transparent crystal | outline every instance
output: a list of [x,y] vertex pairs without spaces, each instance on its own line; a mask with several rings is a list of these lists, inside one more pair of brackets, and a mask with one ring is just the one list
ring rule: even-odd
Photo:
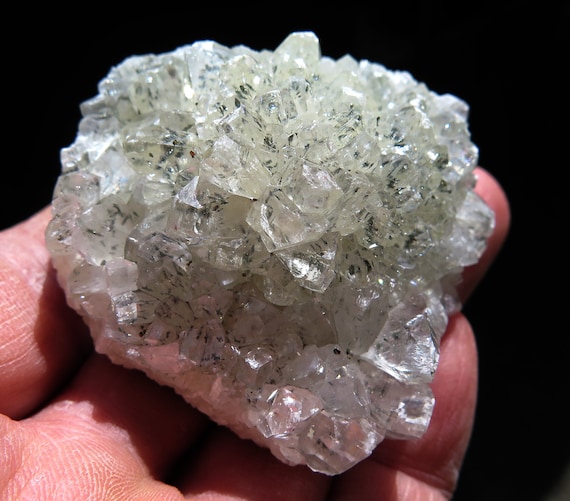
[[82,116],[75,142],[61,151],[62,171],[54,190],[52,218],[45,237],[68,302],[87,321],[97,350],[119,364],[142,370],[151,378],[172,388],[215,421],[269,449],[282,461],[331,475],[341,473],[369,456],[385,437],[411,439],[421,437],[429,425],[434,402],[430,386],[439,361],[439,347],[449,316],[461,307],[453,291],[462,268],[479,260],[494,225],[494,215],[473,190],[478,152],[468,133],[468,105],[454,95],[437,95],[409,74],[347,55],[337,60],[322,56],[318,40],[312,32],[293,32],[273,51],[199,41],[165,54],[134,56],[113,67],[98,86],[98,95],[81,104]]

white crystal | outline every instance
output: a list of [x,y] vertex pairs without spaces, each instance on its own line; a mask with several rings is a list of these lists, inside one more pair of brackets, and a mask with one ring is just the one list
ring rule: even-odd
[[120,365],[140,369],[157,382],[168,385],[217,422],[271,450],[280,460],[334,476],[368,457],[384,437],[420,438],[428,427],[435,400],[429,388],[439,360],[439,344],[449,316],[460,307],[454,290],[463,268],[479,260],[494,224],[494,214],[473,191],[478,151],[470,139],[467,122],[468,106],[456,96],[435,94],[408,73],[346,56],[336,60],[321,55],[317,36],[307,31],[288,36],[275,51],[255,51],[245,46],[225,47],[213,41],[199,41],[165,54],[134,56],[114,67],[99,85],[97,96],[81,104],[82,117],[74,143],[61,151],[62,171],[54,191],[52,220],[46,231],[47,244],[69,304],[83,316],[91,331],[96,349]]

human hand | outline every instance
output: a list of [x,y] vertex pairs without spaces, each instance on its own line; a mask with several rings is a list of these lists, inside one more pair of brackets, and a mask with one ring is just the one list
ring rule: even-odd
[[[462,314],[453,315],[442,341],[440,361],[433,384],[436,403],[430,426],[421,440],[384,440],[371,456],[336,478],[316,473],[303,466],[290,467],[275,459],[270,452],[216,425],[186,403],[169,388],[160,386],[138,371],[123,369],[94,352],[88,332],[78,316],[67,307],[44,244],[44,229],[51,216],[48,207],[26,221],[0,233],[0,423],[0,500],[69,500],[244,500],[255,501],[304,500],[448,500],[453,494],[472,431],[477,389],[477,349],[471,326]],[[480,263],[466,270],[460,292],[464,303],[487,271],[504,242],[510,222],[509,204],[500,186],[485,170],[478,169],[477,191],[496,213],[496,227]]]

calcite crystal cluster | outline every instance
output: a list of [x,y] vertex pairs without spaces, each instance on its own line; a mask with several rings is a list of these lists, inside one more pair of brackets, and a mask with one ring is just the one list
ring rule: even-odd
[[274,51],[256,51],[244,46],[227,47],[213,41],[199,41],[167,53],[134,56],[113,67],[99,84],[97,96],[80,104],[82,115],[75,142],[61,151],[62,170],[54,190],[53,215],[45,237],[69,305],[83,317],[91,332],[96,350],[116,363],[145,372],[153,380],[169,386],[218,423],[267,448],[281,461],[331,475],[339,474],[367,457],[384,438],[416,439],[427,430],[435,403],[430,385],[438,364],[439,346],[450,316],[462,306],[455,292],[463,268],[479,260],[494,224],[493,212],[473,190],[478,151],[470,139],[467,104],[453,95],[438,95],[404,71],[391,71],[379,64],[346,56],[336,60],[322,56],[318,38],[311,31],[291,33]]

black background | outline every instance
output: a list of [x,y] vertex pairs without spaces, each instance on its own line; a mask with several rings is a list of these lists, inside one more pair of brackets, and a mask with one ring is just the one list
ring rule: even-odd
[[73,143],[79,119],[79,103],[97,94],[97,84],[112,67],[131,54],[160,53],[197,40],[211,39],[226,45],[244,44],[256,49],[274,49],[291,31],[312,30],[319,37],[323,54],[336,58],[346,54],[381,63],[389,68],[407,70],[437,93],[453,93],[469,103],[471,137],[480,150],[480,163],[501,182],[512,204],[512,227],[506,246],[464,310],[475,328],[480,355],[480,392],[474,433],[461,475],[455,500],[544,500],[556,488],[570,459],[570,440],[568,355],[570,350],[567,310],[568,284],[564,234],[568,226],[566,171],[570,166],[570,156],[565,150],[568,93],[562,71],[568,65],[569,11],[567,3],[539,3],[532,12],[523,12],[519,2],[494,2],[491,6],[436,2],[405,3],[393,1],[366,7],[354,2],[338,7],[309,8],[303,3],[244,4],[231,8],[215,5],[209,7],[167,2],[143,8],[139,1],[124,9],[112,2],[98,5],[83,4],[77,11],[16,5],[12,14],[3,16],[2,53],[2,133],[0,196],[0,229],[17,223],[48,204],[59,172],[59,149]]

